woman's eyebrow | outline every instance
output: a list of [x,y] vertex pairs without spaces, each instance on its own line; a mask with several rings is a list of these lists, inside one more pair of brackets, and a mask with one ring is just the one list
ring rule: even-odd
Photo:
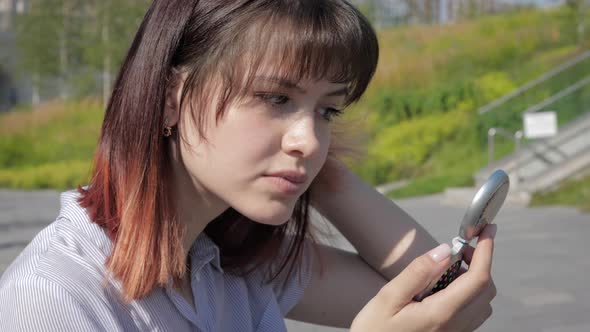
[[[301,87],[294,82],[284,78],[278,77],[255,76],[254,81],[269,81],[285,88],[294,89],[303,94],[307,91]],[[349,91],[348,87],[344,87],[337,90],[330,92],[325,95],[326,97],[341,96],[346,96]]]
[[283,87],[296,90],[303,94],[307,92],[301,87],[295,83],[284,78],[276,77],[272,77],[258,76],[253,80],[258,81],[260,80],[265,81],[269,81],[277,84]]
[[344,87],[344,88],[339,89],[332,92],[326,94],[327,97],[338,96],[346,96],[348,93],[348,87]]

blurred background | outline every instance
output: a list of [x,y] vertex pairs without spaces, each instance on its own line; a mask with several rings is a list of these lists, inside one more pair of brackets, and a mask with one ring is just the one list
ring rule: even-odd
[[[580,136],[584,131],[570,126],[585,115],[589,99],[590,62],[587,52],[590,36],[588,1],[511,0],[356,0],[356,4],[377,28],[382,49],[378,71],[363,100],[352,108],[349,114],[364,114],[362,126],[367,134],[367,155],[354,165],[355,172],[393,198],[431,194],[451,188],[471,187],[481,182],[493,168],[505,168],[519,183],[525,200],[537,204],[558,203],[590,208],[590,179],[582,176],[589,162],[578,159],[590,146],[590,137]],[[89,163],[98,135],[103,109],[119,67],[148,4],[149,0],[0,0],[0,187],[20,189],[69,188],[88,181]],[[524,127],[526,113],[539,128],[541,135],[528,135]]]
[[[420,217],[443,242],[449,239],[446,231],[437,231],[435,216],[452,210],[425,210],[422,205],[470,201],[476,189],[494,169],[501,168],[511,174],[512,190],[508,201],[519,207],[503,217],[513,220],[523,239],[545,241],[564,229],[579,237],[575,243],[580,252],[589,249],[584,238],[590,205],[590,0],[355,0],[355,4],[376,27],[381,49],[379,66],[375,77],[363,99],[351,107],[344,120],[359,121],[355,125],[366,133],[366,155],[353,164],[354,172]],[[99,133],[104,107],[119,67],[150,0],[0,0],[0,189],[0,233],[20,229],[17,223],[40,218],[18,213],[31,207],[23,203],[35,197],[41,202],[58,199],[52,194],[88,182],[91,159]],[[514,305],[515,310],[525,314],[527,305],[549,300],[550,304],[570,303],[567,293],[543,293],[538,286],[530,292],[550,295]],[[35,228],[18,242],[3,242],[0,234],[0,250],[13,250],[0,264],[0,273],[39,229]],[[498,325],[511,330],[542,331],[535,327],[516,329],[530,323],[530,317],[547,317],[533,310],[534,314],[519,316],[522,324]],[[557,327],[545,331],[589,331],[588,319],[581,316],[573,329]],[[545,256],[555,254],[550,263],[560,264],[568,251],[564,246],[558,254],[547,246]],[[569,262],[590,272],[588,258]],[[554,219],[543,224],[553,235],[538,232],[542,219],[548,216]],[[57,208],[48,203],[46,223],[56,216]],[[568,227],[553,222],[573,217]],[[562,235],[566,244],[573,245],[572,235]],[[542,208],[555,205],[568,206],[572,209]],[[534,275],[549,274],[539,266]],[[515,266],[505,266],[506,271],[514,271]],[[552,279],[557,284],[563,272]],[[542,246],[536,242],[522,246]],[[423,211],[438,211],[424,216]]]

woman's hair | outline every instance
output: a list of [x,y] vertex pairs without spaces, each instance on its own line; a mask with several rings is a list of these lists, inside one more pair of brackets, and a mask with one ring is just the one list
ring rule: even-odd
[[[94,158],[94,169],[90,185],[85,189],[79,187],[81,205],[87,209],[91,219],[105,230],[113,242],[113,250],[106,263],[108,270],[123,284],[123,296],[128,300],[141,298],[158,286],[164,286],[172,277],[176,282],[187,270],[182,239],[185,230],[176,217],[171,179],[172,163],[167,140],[163,134],[166,91],[177,70],[186,71],[187,77],[181,95],[180,110],[187,99],[191,114],[203,139],[204,111],[214,105],[218,121],[223,115],[227,104],[247,91],[258,69],[271,59],[271,71],[280,77],[297,82],[302,79],[327,79],[333,82],[348,84],[347,105],[358,100],[365,90],[376,69],[378,54],[377,38],[369,23],[352,5],[342,0],[154,0],[144,18],[122,65],[106,110],[102,131]],[[281,227],[256,223],[230,208],[207,225],[205,232],[220,248],[223,269],[238,274],[247,274],[260,265],[274,260],[281,253],[273,278],[283,271],[292,273],[301,256],[304,239],[308,234],[309,190],[298,199],[292,218]],[[218,100],[211,100],[211,91],[216,87],[222,92]]]

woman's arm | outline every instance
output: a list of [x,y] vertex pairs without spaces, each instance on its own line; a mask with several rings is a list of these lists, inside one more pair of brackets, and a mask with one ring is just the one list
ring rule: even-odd
[[384,196],[351,172],[343,163],[330,159],[329,163],[319,176],[311,191],[312,199],[312,205],[326,218],[332,223],[355,248],[364,261],[389,281],[402,271],[412,260],[438,245],[437,241],[420,225],[397,205],[388,198]]
[[312,270],[312,277],[302,297],[294,308],[288,313],[287,317],[293,319],[310,323],[343,328],[350,328],[352,322],[361,310],[379,291],[388,282],[384,278],[361,259],[359,255],[323,244],[319,244],[314,250]]
[[339,229],[358,251],[359,255],[321,245],[319,254],[322,260],[314,260],[312,279],[299,303],[288,314],[289,318],[320,324],[339,327],[348,327],[353,321],[351,331],[374,331],[378,330],[405,331],[472,331],[481,325],[492,313],[490,302],[495,296],[496,290],[490,274],[495,227],[487,226],[478,240],[477,249],[470,248],[470,256],[466,261],[471,268],[448,287],[420,302],[413,302],[412,298],[426,287],[433,276],[442,274],[450,259],[450,247],[446,244],[439,247],[433,237],[396,205],[369,186],[349,171],[343,164],[337,163],[323,169],[312,190],[312,204]]

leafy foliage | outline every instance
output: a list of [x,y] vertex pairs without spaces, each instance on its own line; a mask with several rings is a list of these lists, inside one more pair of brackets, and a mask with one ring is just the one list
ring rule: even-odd
[[[539,102],[590,74],[590,61],[586,60],[494,110],[483,115],[476,115],[477,109],[555,67],[583,50],[572,30],[571,14],[567,8],[552,11],[529,11],[490,17],[437,28],[421,26],[390,30],[380,32],[380,40],[383,50],[377,75],[360,109],[370,113],[368,124],[371,139],[368,146],[369,157],[355,167],[355,171],[371,183],[376,184],[408,178],[414,179],[408,188],[397,191],[392,195],[424,194],[442,190],[447,186],[471,183],[471,175],[487,163],[487,130],[493,127],[501,127],[514,132],[522,127],[522,113],[526,108]],[[568,122],[582,113],[590,101],[590,88],[584,88],[552,105],[558,113],[560,123]],[[496,158],[512,151],[513,143],[509,141],[497,141]]]
[[[381,57],[377,74],[363,99],[351,108],[353,112],[367,115],[366,128],[369,138],[366,158],[354,166],[355,171],[373,185],[411,177],[411,185],[393,194],[403,196],[436,192],[450,185],[470,185],[472,173],[486,163],[486,132],[490,127],[500,126],[512,131],[521,127],[521,111],[590,74],[590,61],[580,64],[524,95],[483,116],[477,116],[476,109],[545,72],[581,51],[584,47],[572,31],[576,31],[568,8],[552,11],[530,11],[487,17],[445,26],[414,26],[378,31],[381,48]],[[90,98],[81,101],[50,104],[36,111],[23,110],[0,116],[0,186],[19,188],[62,188],[84,183],[98,135],[103,112],[99,104]],[[109,2],[87,2],[88,7],[72,7],[74,12],[84,13],[85,24],[81,25],[71,15],[69,28],[80,27],[68,32],[69,63],[75,68],[75,75],[69,76],[70,85],[77,89],[73,96],[99,95],[94,78],[104,67],[103,58],[109,53],[113,58],[112,68],[117,68],[146,4],[142,1]],[[63,20],[57,11],[56,18],[43,22],[23,17],[22,25],[24,37],[23,62],[40,73],[60,75],[57,47]],[[590,99],[590,89],[582,89],[552,106],[559,109],[559,120],[565,123],[582,112]],[[510,142],[497,142],[498,156],[510,152],[512,147]],[[102,27],[105,21],[112,27],[109,42],[105,44]],[[50,0],[72,4],[82,0]]]
[[86,184],[90,168],[90,162],[99,135],[103,112],[98,102],[93,100],[84,100],[77,102],[60,102],[50,103],[35,111],[29,110],[17,111],[0,115],[0,187],[21,188],[31,189],[36,188],[67,188],[77,184]]
[[[369,159],[373,161],[374,177],[373,182],[383,182],[389,178],[398,178],[416,175],[416,172],[441,145],[467,126],[470,118],[467,112],[463,110],[459,110],[442,114],[433,114],[405,121],[394,127],[387,130],[382,130],[382,134],[376,137],[368,148]],[[370,173],[364,175],[369,177]]]
[[28,10],[18,16],[16,27],[18,56],[18,64],[22,72],[32,76],[34,85],[43,96],[55,94],[56,90],[65,91],[62,96],[77,97],[94,95],[100,89],[99,74],[106,72],[111,73],[119,67],[128,48],[134,33],[138,28],[142,15],[148,7],[149,0],[28,0]]

